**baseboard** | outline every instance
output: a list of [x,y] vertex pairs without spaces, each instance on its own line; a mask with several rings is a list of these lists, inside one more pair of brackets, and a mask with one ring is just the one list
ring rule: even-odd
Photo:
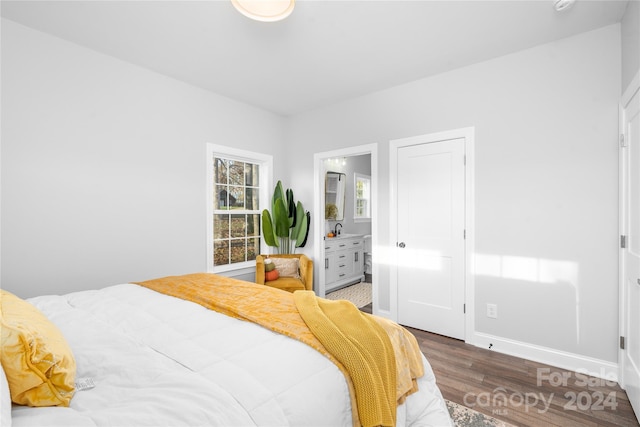
[[501,337],[476,332],[471,340],[467,339],[467,343],[486,349],[491,345],[491,350],[568,370],[590,375],[596,377],[611,381],[618,382],[619,374],[619,367],[617,363],[597,359],[532,344],[517,341]]

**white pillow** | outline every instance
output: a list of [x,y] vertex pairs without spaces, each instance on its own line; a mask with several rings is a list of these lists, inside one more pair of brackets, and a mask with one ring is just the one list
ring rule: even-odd
[[300,278],[299,271],[299,262],[298,258],[277,258],[273,257],[275,258],[270,258],[278,271],[280,277],[292,277],[298,279]]
[[12,419],[11,412],[12,406],[11,397],[9,389],[8,383],[4,369],[0,369],[0,426],[6,427],[10,427],[12,423]]

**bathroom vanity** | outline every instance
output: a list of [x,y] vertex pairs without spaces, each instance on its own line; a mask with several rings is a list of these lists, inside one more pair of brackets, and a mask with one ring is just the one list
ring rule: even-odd
[[325,238],[325,292],[329,292],[348,285],[359,282],[364,280],[364,235],[343,235],[332,238]]

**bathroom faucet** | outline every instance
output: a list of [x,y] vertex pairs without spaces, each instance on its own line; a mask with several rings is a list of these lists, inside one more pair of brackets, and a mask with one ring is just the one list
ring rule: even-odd
[[337,236],[339,236],[341,231],[342,230],[338,230],[338,226],[343,227],[341,223],[337,223],[335,226],[334,234]]

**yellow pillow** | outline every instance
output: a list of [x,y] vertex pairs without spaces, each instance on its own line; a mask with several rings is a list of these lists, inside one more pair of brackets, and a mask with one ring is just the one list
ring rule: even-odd
[[8,292],[0,290],[1,345],[2,343],[1,362],[7,377],[12,401],[18,404],[32,406],[68,406],[75,390],[74,384],[76,367],[72,352],[62,334],[36,307]]

